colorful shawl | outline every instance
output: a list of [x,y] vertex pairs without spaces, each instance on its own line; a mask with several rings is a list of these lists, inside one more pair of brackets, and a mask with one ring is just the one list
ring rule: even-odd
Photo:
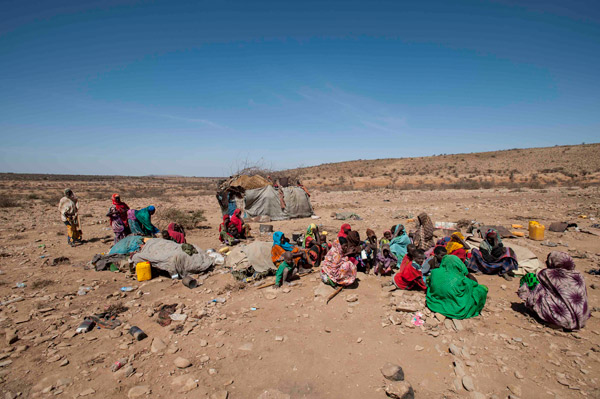
[[357,269],[354,263],[345,256],[343,256],[341,246],[338,239],[333,242],[332,247],[327,254],[321,264],[321,272],[322,276],[325,276],[335,284],[338,285],[347,286],[353,284],[356,278],[357,273]]
[[235,226],[239,234],[243,233],[242,232],[242,228],[243,223],[240,217],[238,216],[242,213],[240,209],[236,209],[230,219],[231,223]]
[[303,243],[303,248],[306,248],[306,242],[308,238],[316,239],[315,235],[314,230],[316,230],[316,225],[314,224],[310,224],[307,229]]
[[157,234],[158,230],[151,222],[151,217],[149,209],[151,207],[147,207],[142,209],[135,212],[135,217],[140,224],[142,228],[145,235],[152,235]]
[[454,232],[451,236],[449,241],[446,246],[447,253],[450,254],[455,251],[459,249],[466,248],[464,240],[466,238],[459,232]]
[[425,251],[430,248],[434,245],[433,238],[434,227],[432,222],[430,218],[426,213],[423,213],[418,216],[417,221],[417,230],[414,236],[414,243],[417,249],[421,249]]
[[349,232],[348,232],[346,237],[347,241],[347,251],[346,255],[353,255],[357,256],[361,253],[362,249],[362,247],[359,234],[357,231],[351,231]]
[[408,290],[415,289],[424,291],[428,289],[423,279],[422,273],[413,266],[413,262],[408,255],[405,255],[401,262],[400,269],[393,277],[393,281],[396,286],[401,289]]
[[[401,234],[393,238],[390,242],[390,248],[391,252],[395,255],[398,260],[403,259],[407,252],[407,246],[412,242],[404,230]],[[394,234],[402,225],[398,224],[394,229]]]
[[344,225],[343,223],[340,229],[340,231],[338,234],[338,238],[342,237],[345,238],[347,237],[347,232],[346,234],[345,230],[351,230],[351,228],[350,224],[345,223]]
[[167,228],[170,237],[176,242],[180,244],[182,244],[186,243],[185,234],[177,230],[179,230],[178,228],[176,231],[176,224],[174,223],[170,223]]
[[381,268],[381,273],[385,275],[391,273],[393,267],[397,264],[398,260],[397,259],[390,250],[390,246],[388,244],[384,244],[381,249],[377,254],[375,260],[376,258],[376,266],[375,271],[378,272]]
[[455,319],[464,319],[473,317],[479,315],[485,304],[487,297],[488,288],[466,277],[468,273],[468,271],[464,264],[458,257],[451,255],[446,255],[442,260],[440,267],[432,271],[428,279],[428,288],[426,298],[427,307],[432,311],[442,314],[447,317]]
[[575,269],[574,261],[567,253],[554,251],[549,254],[546,262],[547,268],[540,271],[537,276],[539,283],[532,290],[524,283],[518,290],[519,297],[525,301],[525,305],[532,310],[543,320],[551,324],[559,326],[569,330],[575,330],[583,328],[590,317],[590,311],[588,307],[587,292],[583,275]]
[[280,231],[276,231],[278,232],[273,233],[273,247],[278,246],[283,247],[281,248],[285,251],[291,251],[295,248],[288,242],[282,241],[283,236],[285,235]]
[[128,205],[120,200],[120,197],[118,201],[117,202],[117,198],[120,195],[116,193],[112,195],[112,203],[119,215],[122,221],[125,226],[128,226],[128,210],[130,209]]

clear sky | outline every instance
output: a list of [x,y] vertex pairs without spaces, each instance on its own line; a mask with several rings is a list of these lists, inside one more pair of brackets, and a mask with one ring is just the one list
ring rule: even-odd
[[227,176],[246,160],[278,169],[356,159],[418,156],[600,141],[600,2],[563,1],[281,1],[201,1],[42,1],[0,1],[0,172],[145,175],[166,174],[205,176]]

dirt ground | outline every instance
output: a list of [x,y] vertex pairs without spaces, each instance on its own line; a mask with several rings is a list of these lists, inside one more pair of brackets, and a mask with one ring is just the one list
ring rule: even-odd
[[[332,291],[320,282],[316,273],[302,278],[295,286],[276,291],[237,283],[222,266],[198,278],[201,285],[193,291],[165,276],[141,283],[124,273],[98,272],[86,266],[95,254],[109,251],[113,236],[105,218],[111,200],[80,196],[85,244],[69,248],[55,202],[33,196],[21,198],[18,206],[0,208],[0,325],[7,339],[0,339],[0,390],[5,397],[197,398],[385,398],[387,381],[379,370],[387,361],[401,366],[417,398],[600,398],[600,277],[586,273],[600,264],[600,237],[576,231],[546,234],[546,239],[559,245],[553,249],[526,238],[505,239],[506,246],[513,243],[529,248],[543,261],[550,250],[568,251],[585,277],[592,317],[582,331],[567,333],[541,325],[525,311],[517,295],[518,277],[509,282],[496,276],[480,276],[479,281],[490,288],[483,315],[456,323],[436,319],[424,310],[425,326],[415,327],[409,322],[411,315],[395,311],[394,302],[423,302],[423,293],[391,292],[385,286],[389,279],[359,273],[358,288],[345,290],[327,305],[324,298]],[[315,221],[334,236],[343,222],[331,219],[331,212],[356,212],[364,220],[349,223],[363,235],[368,227],[378,233],[425,210],[436,221],[473,220],[510,227],[511,223],[573,221],[586,228],[600,221],[599,187],[576,188],[415,191],[372,190],[367,192],[312,192],[312,201],[318,220],[304,219],[270,223],[288,235]],[[143,199],[122,197],[133,209],[155,204],[159,213],[168,206],[190,211],[204,210],[207,219],[200,228],[188,231],[188,241],[203,248],[219,248],[217,233],[221,215],[214,195],[181,196],[165,187],[170,195]],[[38,185],[48,198],[59,197],[63,187],[71,186],[77,195],[79,182],[24,182],[5,180],[0,187],[4,196],[39,192]],[[85,334],[73,334],[85,316],[118,304],[129,308],[118,317],[124,324],[114,330],[97,328]],[[156,322],[159,304],[177,304],[188,319],[163,327]],[[127,332],[130,326],[139,326],[149,337],[137,342]],[[111,181],[90,183],[85,187],[111,191]],[[126,357],[128,364],[121,371],[111,372],[112,364]],[[178,369],[173,362],[179,357],[188,359],[192,366]],[[474,387],[466,392],[460,377],[471,377]],[[63,255],[69,261],[52,267],[52,260]],[[86,295],[76,294],[81,287],[92,287]],[[134,292],[120,293],[123,286],[135,287]],[[225,303],[210,302],[216,298],[227,298]],[[258,234],[258,223],[251,223],[254,232]],[[270,236],[257,236],[259,240],[270,241]],[[449,353],[450,346],[458,348],[457,354]],[[20,281],[27,287],[16,288]]]

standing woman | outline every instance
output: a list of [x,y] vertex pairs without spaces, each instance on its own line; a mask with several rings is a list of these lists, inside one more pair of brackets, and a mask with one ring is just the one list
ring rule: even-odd
[[75,243],[81,243],[82,231],[79,224],[78,209],[78,199],[70,188],[64,190],[65,196],[61,198],[58,208],[61,214],[61,219],[67,227],[67,241],[70,246],[74,246]]
[[114,209],[118,214],[125,228],[125,235],[127,235],[129,230],[128,225],[128,220],[127,213],[130,208],[127,204],[121,201],[119,194],[116,193],[112,195],[112,204],[111,211],[114,207]]

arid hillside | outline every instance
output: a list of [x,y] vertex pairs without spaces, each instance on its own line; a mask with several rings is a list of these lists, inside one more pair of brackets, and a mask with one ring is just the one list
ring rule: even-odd
[[288,173],[301,176],[302,182],[308,187],[338,190],[349,189],[389,188],[402,189],[420,188],[424,189],[457,188],[470,189],[500,187],[515,188],[519,187],[540,188],[549,186],[594,185],[600,183],[600,144],[585,144],[573,146],[559,146],[544,148],[518,149],[491,152],[434,156],[428,157],[393,159],[361,160],[328,164],[292,170]]

